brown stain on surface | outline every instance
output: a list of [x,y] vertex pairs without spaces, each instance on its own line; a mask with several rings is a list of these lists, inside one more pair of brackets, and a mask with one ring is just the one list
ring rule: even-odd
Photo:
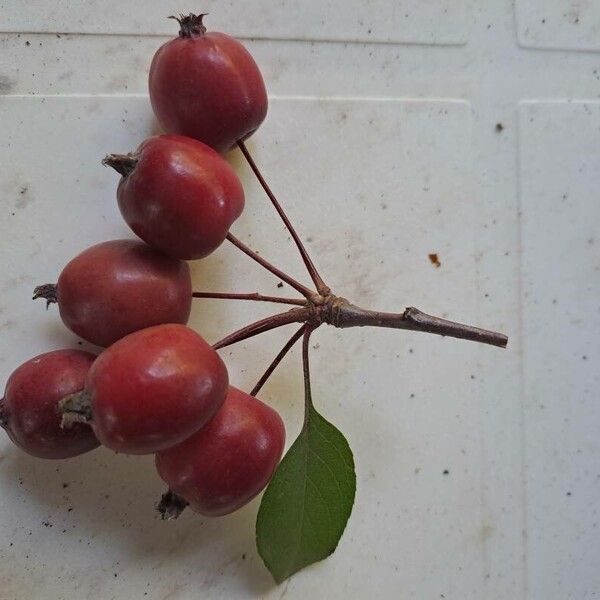
[[22,275],[17,277],[12,277],[5,280],[2,285],[2,291],[10,291],[17,287],[29,282],[29,275]]
[[429,261],[437,268],[441,268],[441,264],[438,253],[432,253],[428,254]]
[[382,274],[370,264],[368,257],[370,240],[366,239],[363,231],[358,229],[349,231],[346,237],[346,260],[350,271],[352,275],[352,280],[354,299],[359,304],[368,304],[375,301],[377,296],[377,290],[380,283],[378,277]]
[[493,534],[494,530],[493,526],[489,523],[486,522],[481,525],[477,534],[477,541],[483,545],[486,544]]
[[96,98],[97,99],[92,99],[86,107],[86,111],[88,115],[98,114],[101,110],[101,103],[100,99]]

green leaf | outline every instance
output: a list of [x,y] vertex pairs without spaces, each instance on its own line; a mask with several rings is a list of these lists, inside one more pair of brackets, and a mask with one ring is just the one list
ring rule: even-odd
[[263,496],[257,518],[256,530],[258,552],[278,584],[303,568],[328,556],[335,550],[352,510],[355,495],[356,481],[352,452],[343,434],[317,412],[311,404],[307,408],[304,426],[300,434],[283,459]]

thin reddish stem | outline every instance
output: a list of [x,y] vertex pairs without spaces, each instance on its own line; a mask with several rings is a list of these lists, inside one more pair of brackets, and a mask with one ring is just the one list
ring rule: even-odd
[[240,140],[238,146],[256,177],[262,187],[291,235],[299,251],[303,261],[318,291],[321,295],[326,296],[330,293],[330,289],[325,283],[319,274],[302,242],[282,207],[259,170],[244,142]]
[[310,410],[313,404],[312,400],[309,363],[309,347],[310,337],[315,327],[308,324],[307,323],[304,329],[302,348],[303,374],[305,393],[305,409],[303,430],[307,426]]
[[285,273],[273,265],[247,246],[232,234],[228,232],[227,239],[239,249],[266,269],[287,283],[308,299],[312,299],[316,296],[314,292]]
[[250,393],[251,396],[256,396],[266,382],[282,360],[291,349],[297,341],[303,334],[306,329],[307,325],[303,324],[287,342],[261,377]]
[[277,314],[258,321],[232,333],[213,345],[214,350],[220,349],[270,330],[276,328],[295,322],[305,322],[312,314],[311,308],[298,308],[282,313]]
[[258,293],[230,293],[208,292],[193,292],[192,295],[194,298],[213,299],[224,299],[241,300],[258,301],[303,306],[307,304],[306,300],[272,296],[263,295]]

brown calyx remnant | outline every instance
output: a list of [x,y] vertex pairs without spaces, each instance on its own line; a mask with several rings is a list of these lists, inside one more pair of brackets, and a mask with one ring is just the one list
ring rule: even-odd
[[62,428],[68,428],[77,423],[90,423],[93,417],[92,412],[91,396],[88,391],[83,390],[66,396],[59,401],[58,408],[62,416],[61,425]]
[[208,13],[196,15],[189,13],[188,15],[170,16],[169,18],[176,20],[180,26],[179,37],[186,38],[199,37],[204,35],[207,30],[203,23],[203,19]]
[[108,154],[102,161],[102,165],[111,167],[124,177],[126,177],[131,174],[137,165],[139,159],[134,153],[129,153],[127,154]]
[[9,421],[7,412],[4,398],[0,398],[0,427],[6,428],[8,424],[8,420]]
[[163,520],[170,520],[178,518],[188,505],[189,503],[170,489],[168,489],[162,496],[160,501],[156,506],[157,511],[159,512]]
[[44,298],[46,301],[46,308],[48,308],[50,304],[58,302],[58,290],[56,284],[44,284],[35,287],[33,294],[32,299]]

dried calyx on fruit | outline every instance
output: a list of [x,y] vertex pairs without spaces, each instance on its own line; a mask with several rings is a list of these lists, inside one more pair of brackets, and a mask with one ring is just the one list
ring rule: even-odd
[[197,15],[190,13],[188,15],[170,16],[169,18],[176,20],[180,26],[179,36],[181,37],[188,38],[196,36],[201,36],[205,34],[207,30],[203,23],[203,18],[209,13],[204,13]]

